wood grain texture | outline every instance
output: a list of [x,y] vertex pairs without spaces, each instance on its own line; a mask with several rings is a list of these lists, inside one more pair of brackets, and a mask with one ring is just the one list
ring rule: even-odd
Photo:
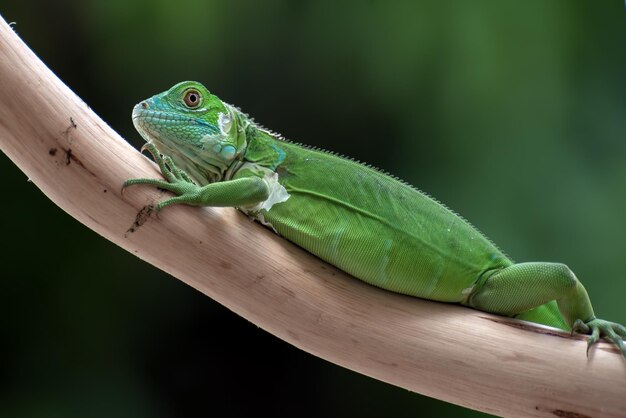
[[156,218],[144,208],[164,195],[149,187],[135,187],[122,194],[120,188],[126,178],[159,176],[157,169],[106,125],[23,44],[9,26],[0,18],[0,145],[3,152],[54,202],[79,221],[121,247],[187,283],[262,328],[301,349],[332,362],[364,374],[419,393],[492,414],[508,416],[596,416],[617,417],[626,415],[626,362],[608,343],[598,343],[587,360],[583,338],[453,305],[431,302],[390,293],[370,286],[348,276],[252,222],[234,209],[169,207]]

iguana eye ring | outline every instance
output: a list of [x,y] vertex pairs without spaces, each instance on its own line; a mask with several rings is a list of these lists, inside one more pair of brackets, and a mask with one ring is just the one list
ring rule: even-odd
[[196,109],[194,108],[200,107],[199,106],[201,102],[201,96],[200,94],[197,90],[193,89],[189,89],[185,94],[183,100],[186,106],[191,109]]

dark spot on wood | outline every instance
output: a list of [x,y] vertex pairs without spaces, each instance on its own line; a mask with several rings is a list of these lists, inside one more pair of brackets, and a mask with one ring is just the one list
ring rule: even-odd
[[64,149],[65,153],[65,165],[69,165],[71,161],[77,161],[72,154],[71,143],[72,145],[72,140],[70,136],[71,131],[77,129],[77,125],[72,117],[70,117],[70,124],[62,133],[67,139],[69,145],[67,150]]
[[222,268],[227,270],[232,268],[232,264],[226,261],[222,260],[221,260],[219,264]]
[[398,364],[394,362],[389,362],[379,359],[372,357],[368,357],[368,359],[377,363],[384,365],[388,367],[398,367]]
[[57,152],[57,148],[50,148],[49,151],[49,155],[54,156],[55,156]]
[[72,162],[78,165],[85,170],[94,177],[96,177],[96,175],[92,172],[86,168],[86,167],[78,157],[74,154],[73,153],[71,147],[66,150],[64,148],[65,156],[65,165],[68,166]]
[[248,286],[254,286],[261,282],[264,278],[265,280],[265,275],[261,274],[259,274],[251,278],[250,283],[249,281]]
[[130,228],[126,232],[126,234],[136,232],[138,228],[144,224],[147,221],[154,210],[154,208],[151,204],[143,207],[137,214],[135,220]]
[[70,117],[70,124],[64,132],[65,137],[69,137],[70,131],[73,130],[77,129],[77,125],[74,120],[73,117]]
[[590,416],[570,411],[560,410],[557,409],[552,411],[553,414],[558,417],[569,418],[591,418]]
[[281,286],[281,290],[290,298],[292,299],[296,298],[295,292],[288,288],[283,286]]

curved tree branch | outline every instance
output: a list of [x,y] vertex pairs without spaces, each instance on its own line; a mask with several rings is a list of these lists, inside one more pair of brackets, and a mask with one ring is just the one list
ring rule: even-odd
[[247,219],[233,209],[170,207],[157,218],[142,209],[162,196],[150,188],[134,188],[121,195],[120,188],[126,178],[157,177],[155,167],[107,126],[26,47],[6,23],[0,19],[0,145],[3,152],[53,201],[79,221],[121,247],[187,283],[276,336],[312,354],[361,373],[428,396],[494,414],[534,416],[620,416],[626,411],[626,365],[614,349],[606,343],[599,343],[587,360],[582,338],[456,306],[431,302],[390,293],[357,281]]

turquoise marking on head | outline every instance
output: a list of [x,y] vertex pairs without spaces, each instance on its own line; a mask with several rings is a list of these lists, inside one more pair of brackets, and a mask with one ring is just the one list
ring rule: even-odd
[[145,140],[154,143],[161,153],[170,156],[178,167],[188,172],[197,183],[202,184],[219,179],[229,167],[246,148],[245,136],[239,128],[234,110],[208,91],[202,84],[195,82],[182,82],[164,92],[143,101],[133,108],[133,123]]

